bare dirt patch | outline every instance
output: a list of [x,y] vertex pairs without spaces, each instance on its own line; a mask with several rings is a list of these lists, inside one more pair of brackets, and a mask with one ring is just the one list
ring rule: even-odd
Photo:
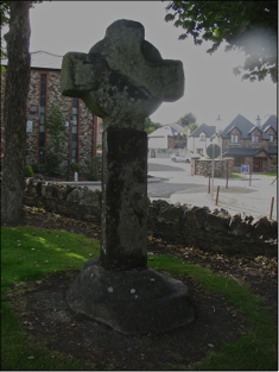
[[31,284],[29,288],[22,290],[20,284],[10,291],[9,298],[13,304],[23,328],[27,332],[35,336],[38,341],[47,348],[67,354],[87,361],[92,369],[139,370],[154,370],[173,369],[177,365],[191,366],[205,357],[209,351],[218,351],[223,344],[236,339],[245,332],[244,318],[231,307],[227,305],[223,297],[209,294],[193,281],[187,280],[187,284],[191,293],[196,312],[196,319],[192,324],[163,334],[151,334],[143,336],[125,336],[104,325],[72,312],[65,301],[65,294],[70,284],[77,274],[76,270],[51,275],[41,281]]

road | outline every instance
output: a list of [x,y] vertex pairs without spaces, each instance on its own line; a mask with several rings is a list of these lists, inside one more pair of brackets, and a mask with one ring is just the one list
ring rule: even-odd
[[170,198],[174,194],[180,191],[187,192],[191,192],[195,191],[200,192],[206,192],[208,186],[195,183],[193,178],[189,180],[190,165],[182,163],[178,164],[172,163],[171,164],[169,159],[150,159],[148,165],[148,174],[150,177],[148,185],[148,196],[151,198]]
[[[221,208],[225,209],[232,215],[239,213],[253,216],[257,218],[264,216],[270,217],[272,200],[273,198],[273,205],[272,218],[277,220],[278,216],[277,191],[277,180],[274,182],[274,177],[270,177],[261,175],[253,175],[251,185],[248,178],[240,179],[235,178],[229,179],[228,189],[226,186],[226,180],[222,178],[214,178],[214,192],[208,193],[208,178],[201,176],[191,176],[190,171],[190,164],[180,163],[172,163],[171,159],[166,159],[152,158],[148,160],[148,196],[151,200],[162,199],[174,204],[176,203],[200,206],[206,206],[213,210],[216,208]],[[83,182],[77,183],[81,186],[86,186],[93,190],[101,189],[101,182]],[[216,207],[216,200],[217,186],[220,186],[220,191],[218,204]]]
[[[149,176],[160,178],[163,180],[160,185],[148,184],[148,193],[151,200],[163,198],[172,203],[189,204],[199,206],[206,206],[213,210],[216,208],[221,208],[225,209],[232,215],[239,213],[249,215],[258,218],[265,216],[269,218],[271,213],[271,204],[273,203],[272,213],[271,217],[276,220],[278,219],[277,180],[272,177],[257,174],[252,176],[251,185],[248,176],[245,178],[230,178],[228,184],[228,188],[226,188],[226,180],[222,178],[214,178],[214,192],[208,195],[208,178],[201,176],[190,176],[190,164],[173,164],[170,159],[149,159]],[[216,195],[218,186],[220,186],[219,201],[216,207]],[[174,168],[172,170],[163,166]]]

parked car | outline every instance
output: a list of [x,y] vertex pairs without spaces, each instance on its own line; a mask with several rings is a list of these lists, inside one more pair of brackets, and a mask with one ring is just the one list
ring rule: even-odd
[[185,155],[174,154],[176,155],[172,155],[171,160],[174,162],[181,162],[190,163],[190,159],[189,158],[184,156]]

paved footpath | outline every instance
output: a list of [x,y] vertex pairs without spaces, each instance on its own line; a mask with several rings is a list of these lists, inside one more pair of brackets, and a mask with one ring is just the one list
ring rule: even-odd
[[[278,220],[278,202],[277,198],[278,190],[277,179],[273,177],[256,174],[252,176],[252,180],[250,184],[248,175],[243,179],[239,179],[235,178],[229,179],[228,188],[226,188],[226,179],[214,178],[214,193],[208,194],[208,178],[201,176],[190,176],[190,165],[186,164],[174,164],[180,167],[185,172],[159,172],[153,171],[149,172],[152,176],[157,177],[168,178],[167,182],[176,183],[193,183],[206,186],[206,191],[193,188],[183,190],[173,193],[170,197],[165,199],[171,203],[191,204],[197,206],[208,206],[212,211],[216,208],[221,208],[225,209],[232,215],[239,213],[247,215],[251,215],[255,218],[259,218],[265,216],[269,218],[270,216],[272,200],[274,200],[273,205],[272,219]],[[153,159],[149,161],[158,164],[162,163],[171,164],[170,159]],[[216,196],[217,186],[220,186],[219,201],[216,207]],[[160,198],[151,198],[153,200]]]

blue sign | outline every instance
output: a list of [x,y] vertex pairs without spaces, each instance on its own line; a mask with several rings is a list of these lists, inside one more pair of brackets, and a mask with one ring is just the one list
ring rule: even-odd
[[249,164],[241,164],[241,173],[245,173],[249,174],[250,168]]

